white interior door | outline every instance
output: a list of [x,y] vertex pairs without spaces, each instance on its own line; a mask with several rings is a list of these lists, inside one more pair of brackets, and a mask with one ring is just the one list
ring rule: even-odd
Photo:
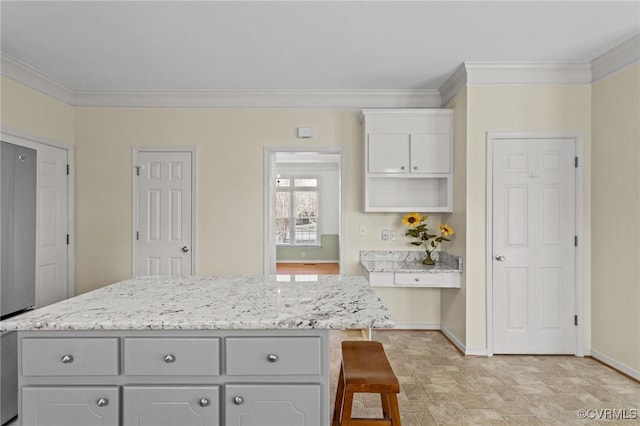
[[36,228],[36,272],[35,307],[41,307],[65,299],[71,295],[68,291],[68,245],[67,241],[68,227],[68,177],[67,172],[68,150],[42,143],[19,139],[13,142],[37,150],[37,179]]
[[194,185],[192,172],[193,164],[193,153],[181,151],[143,151],[138,153],[137,196],[137,270],[134,274],[138,276],[151,275],[191,275],[193,271],[193,230],[192,225],[193,195],[192,190]]
[[575,141],[571,139],[500,139],[493,143],[493,237],[493,353],[572,354],[576,353],[575,300],[575,217]]

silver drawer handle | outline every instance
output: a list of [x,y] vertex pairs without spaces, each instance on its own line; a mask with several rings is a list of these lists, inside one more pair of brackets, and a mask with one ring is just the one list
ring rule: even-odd
[[240,396],[235,396],[233,399],[233,403],[236,405],[240,405],[244,403],[244,398]]
[[419,278],[417,277],[415,278],[414,279],[415,282],[419,282]]
[[401,166],[400,169],[403,170],[406,168],[403,166]]
[[164,361],[167,363],[171,363],[175,362],[176,358],[175,355],[171,354],[167,354],[166,356],[165,354]]
[[105,398],[101,398],[97,400],[96,404],[100,407],[104,407],[109,405],[109,400]]
[[75,358],[71,355],[67,354],[68,355],[64,355],[61,359],[61,362],[66,364],[68,363],[72,363],[74,359]]
[[202,407],[206,407],[210,405],[210,400],[206,398],[201,398],[199,401],[199,405]]
[[418,170],[418,167],[416,166],[413,167],[414,170]]
[[267,360],[272,363],[273,363],[277,362],[279,358],[277,354],[270,354],[267,356]]

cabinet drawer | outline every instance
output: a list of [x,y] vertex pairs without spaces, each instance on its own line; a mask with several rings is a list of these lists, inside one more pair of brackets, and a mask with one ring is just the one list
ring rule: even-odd
[[220,422],[219,417],[219,386],[123,386],[123,426],[165,426],[188,425],[219,426]]
[[442,273],[395,273],[395,285],[404,286],[434,287],[441,288],[460,288],[460,281],[461,273]]
[[22,343],[22,371],[24,376],[67,376],[90,375],[118,375],[118,338],[23,338]]
[[321,419],[322,394],[320,385],[314,384],[286,385],[256,385],[225,385],[225,426],[278,426],[289,425],[319,426],[323,424],[329,424],[328,420]]
[[23,387],[22,392],[22,411],[20,415],[23,425],[30,426],[71,425],[94,426],[119,426],[119,395],[118,388],[114,386],[104,387],[76,386],[60,387]]
[[219,338],[124,338],[124,375],[205,375],[214,376],[219,375]]
[[319,337],[294,337],[288,338],[272,337],[257,338],[226,338],[226,374],[232,375],[317,375],[322,373],[322,359],[321,342]]

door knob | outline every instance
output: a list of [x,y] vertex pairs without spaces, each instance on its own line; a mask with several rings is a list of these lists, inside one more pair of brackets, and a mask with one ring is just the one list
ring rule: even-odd
[[505,256],[504,256],[500,254],[499,254],[495,256],[495,259],[500,262],[504,261],[505,260]]
[[189,247],[185,246],[184,246],[181,248],[182,252],[186,253],[189,252]]

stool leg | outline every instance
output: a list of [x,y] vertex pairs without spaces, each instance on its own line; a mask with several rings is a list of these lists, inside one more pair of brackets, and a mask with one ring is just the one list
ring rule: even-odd
[[392,426],[401,426],[400,414],[398,405],[397,396],[395,393],[388,394],[390,408],[390,412],[391,422]]
[[344,404],[342,412],[342,417],[341,421],[340,426],[349,426],[351,423],[351,418],[352,408],[354,393],[347,389],[345,393],[344,400]]
[[341,364],[339,376],[337,384],[336,396],[335,400],[333,417],[332,426],[340,426],[340,419],[343,406],[344,392],[344,384],[343,369]]
[[386,419],[390,417],[389,414],[390,412],[388,394],[386,393],[380,393],[382,409],[383,417]]

